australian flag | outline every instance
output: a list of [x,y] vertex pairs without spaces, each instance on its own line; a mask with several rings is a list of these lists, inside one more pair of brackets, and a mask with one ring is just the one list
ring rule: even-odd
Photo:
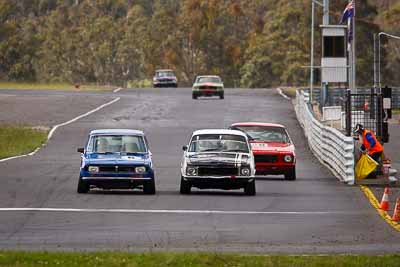
[[339,23],[342,24],[345,22],[349,23],[348,24],[348,41],[349,45],[352,41],[353,39],[353,25],[352,21],[355,15],[355,6],[354,1],[350,1],[352,2],[349,2],[344,11],[341,18]]
[[351,2],[349,2],[344,11],[342,15],[341,19],[339,23],[342,24],[345,22],[347,22],[349,18],[352,19],[354,17],[355,13],[354,4],[352,0]]

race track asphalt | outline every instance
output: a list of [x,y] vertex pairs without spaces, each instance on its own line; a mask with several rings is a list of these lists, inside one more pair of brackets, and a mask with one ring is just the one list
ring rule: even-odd
[[[361,253],[376,254],[400,251],[400,235],[380,218],[358,187],[342,184],[316,160],[308,148],[301,128],[297,121],[291,102],[283,98],[274,90],[255,90],[227,89],[225,100],[213,99],[192,100],[190,89],[179,88],[175,89],[164,88],[160,89],[130,89],[114,93],[59,92],[43,91],[0,91],[0,117],[2,122],[22,121],[27,124],[53,125],[73,118],[117,97],[122,97],[119,101],[95,113],[57,130],[46,146],[33,156],[0,163],[0,239],[0,249],[57,250],[131,250],[135,251],[178,250],[236,251],[262,253]],[[297,180],[292,182],[284,181],[280,176],[256,180],[257,195],[253,197],[245,196],[242,191],[194,190],[191,195],[179,195],[181,148],[186,144],[193,130],[204,128],[224,128],[239,121],[256,121],[280,123],[286,125],[297,149]],[[157,194],[153,196],[144,195],[139,191],[127,192],[97,191],[82,195],[76,193],[80,157],[75,148],[83,146],[89,131],[98,128],[131,128],[144,130],[149,140],[155,163]],[[48,211],[4,211],[4,208],[55,208]],[[4,100],[11,103],[5,109]],[[18,110],[24,110],[18,115],[14,114]],[[64,209],[85,209],[80,211]],[[36,102],[28,99],[36,97]]]

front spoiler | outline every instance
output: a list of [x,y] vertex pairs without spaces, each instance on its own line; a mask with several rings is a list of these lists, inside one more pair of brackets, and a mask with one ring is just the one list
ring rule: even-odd
[[182,175],[185,180],[195,180],[210,179],[221,180],[225,179],[236,180],[246,180],[251,181],[255,179],[255,176],[233,176],[235,177],[229,176],[188,176]]
[[151,180],[154,178],[150,177],[142,177],[138,178],[132,177],[104,177],[98,176],[96,177],[83,177],[80,179],[85,180],[112,180],[129,181],[138,181],[147,180]]

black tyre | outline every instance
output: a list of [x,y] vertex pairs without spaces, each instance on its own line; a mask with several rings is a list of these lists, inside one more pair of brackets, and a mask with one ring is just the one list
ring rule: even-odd
[[244,189],[244,193],[249,196],[253,196],[256,195],[256,191],[255,180],[254,180],[251,182],[247,183]]
[[224,92],[222,92],[219,97],[221,98],[219,99],[224,99]]
[[144,194],[152,195],[156,194],[155,180],[153,179],[150,181],[145,183],[143,187],[143,190]]
[[285,180],[289,180],[291,181],[296,180],[296,171],[295,167],[294,167],[290,169],[284,174]]
[[197,94],[193,93],[192,95],[192,99],[197,99],[198,95],[197,97]]
[[181,177],[180,188],[180,193],[183,194],[190,194],[191,190],[191,186],[190,182],[186,181],[183,177]]
[[77,193],[81,194],[84,193],[88,193],[90,189],[90,185],[87,182],[83,181],[80,177],[79,180],[77,189]]

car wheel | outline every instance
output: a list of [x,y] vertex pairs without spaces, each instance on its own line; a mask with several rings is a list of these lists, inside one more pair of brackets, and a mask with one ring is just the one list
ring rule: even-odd
[[150,181],[145,183],[143,187],[143,190],[144,194],[154,195],[156,192],[155,184],[155,180],[153,179]]
[[191,186],[190,182],[186,181],[183,177],[181,177],[180,188],[180,193],[183,194],[190,194],[191,190]]
[[90,185],[88,183],[84,181],[80,178],[79,179],[78,185],[77,189],[77,192],[80,194],[84,193],[88,193],[90,189]]
[[220,99],[224,99],[224,94],[223,91],[220,95]]
[[198,95],[197,97],[197,94],[193,93],[192,95],[192,99],[197,99]]
[[247,183],[244,189],[245,194],[251,196],[257,195],[256,194],[255,180],[254,180],[251,182]]
[[295,167],[294,167],[284,173],[285,180],[296,180],[296,171]]

